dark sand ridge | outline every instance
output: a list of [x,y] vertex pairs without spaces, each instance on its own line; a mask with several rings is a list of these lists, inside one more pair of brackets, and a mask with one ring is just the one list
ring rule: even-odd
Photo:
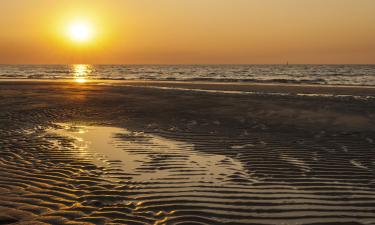
[[[365,96],[375,96],[373,89],[368,87],[343,87],[209,84],[158,82],[128,82],[127,86],[81,85],[66,83],[38,82],[1,82],[0,87],[0,223],[17,222],[27,224],[42,222],[53,224],[78,224],[86,222],[99,223],[138,224],[193,222],[203,224],[234,223],[253,223],[270,224],[291,223],[300,224],[338,222],[375,223],[374,164],[375,135],[374,130],[375,100],[371,98],[329,97],[285,95],[268,95],[263,93],[316,93]],[[157,170],[173,171],[175,176],[154,181],[131,181],[129,173],[118,169],[118,162],[109,162],[107,167],[98,167],[90,161],[91,156],[79,157],[73,141],[69,138],[44,132],[47,127],[54,126],[52,122],[75,122],[81,124],[103,124],[146,132],[145,136],[136,135],[123,137],[119,136],[118,144],[126,151],[153,156],[153,161],[142,164],[135,173]],[[230,166],[233,159],[244,167],[230,174],[221,174],[222,182],[199,182],[188,179],[206,172],[202,168],[186,165],[181,151],[152,142],[146,134],[153,134],[180,143],[182,151],[186,142],[192,149],[186,150],[186,156],[195,152],[209,156],[225,156],[220,164]],[[150,85],[169,87],[258,92],[259,94],[211,93],[141,87]],[[174,154],[168,154],[161,149],[166,149]]]

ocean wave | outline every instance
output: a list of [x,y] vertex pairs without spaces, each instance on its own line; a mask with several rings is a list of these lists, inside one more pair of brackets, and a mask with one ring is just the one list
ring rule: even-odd
[[304,84],[337,85],[358,85],[375,86],[375,65],[268,65],[165,65],[85,65],[78,67],[79,72],[75,66],[63,65],[0,65],[0,79],[73,79],[78,76],[88,79],[103,80],[133,80],[188,81],[221,82],[242,82],[265,83]]

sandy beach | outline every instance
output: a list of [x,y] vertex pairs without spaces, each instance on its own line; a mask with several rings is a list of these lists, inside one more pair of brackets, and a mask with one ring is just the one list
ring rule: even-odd
[[0,224],[250,224],[375,224],[375,87],[305,85],[184,82],[153,82],[137,81],[84,83],[35,81],[1,81],[0,89]]

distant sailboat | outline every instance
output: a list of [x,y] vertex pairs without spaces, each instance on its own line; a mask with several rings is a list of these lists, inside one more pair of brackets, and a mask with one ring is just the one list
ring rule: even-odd
[[287,60],[286,65],[289,66],[289,61],[288,62]]

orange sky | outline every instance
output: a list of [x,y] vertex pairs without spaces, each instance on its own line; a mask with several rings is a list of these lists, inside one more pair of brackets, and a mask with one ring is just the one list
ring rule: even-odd
[[[288,60],[292,63],[375,63],[375,0],[369,0],[68,0],[62,1],[40,0],[1,0],[0,5],[0,63],[43,64],[82,63],[105,64],[191,64],[236,63],[243,64],[284,63]],[[90,42],[78,44],[71,41],[67,36],[66,31],[70,23],[81,20],[90,21],[96,33]]]

